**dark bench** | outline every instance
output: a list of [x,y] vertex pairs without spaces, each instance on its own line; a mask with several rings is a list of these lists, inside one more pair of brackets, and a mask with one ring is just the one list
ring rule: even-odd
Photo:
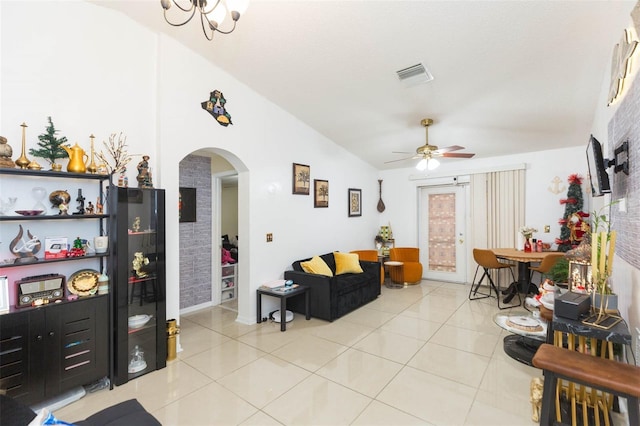
[[627,399],[630,425],[640,425],[639,405],[640,391],[640,367],[573,351],[548,344],[542,344],[533,357],[533,366],[544,370],[544,385],[540,423],[543,426],[555,424],[556,415],[555,410],[555,404],[556,388],[558,379],[563,379],[598,389]]

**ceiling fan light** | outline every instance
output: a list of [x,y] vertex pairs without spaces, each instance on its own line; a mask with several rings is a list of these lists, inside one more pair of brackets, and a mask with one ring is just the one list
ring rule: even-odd
[[427,170],[428,160],[423,158],[417,163],[416,168],[417,170],[422,171]]
[[433,158],[429,160],[428,159],[427,166],[428,170],[433,170],[439,167],[440,163],[437,159]]

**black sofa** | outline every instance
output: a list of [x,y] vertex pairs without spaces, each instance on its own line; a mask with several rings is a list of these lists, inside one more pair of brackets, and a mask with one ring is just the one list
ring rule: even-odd
[[[376,299],[381,294],[380,277],[380,266],[379,262],[359,261],[364,273],[349,273],[335,276],[336,266],[333,253],[328,253],[320,256],[334,273],[332,277],[304,272],[300,263],[310,259],[296,260],[292,265],[293,270],[285,271],[284,276],[285,280],[292,280],[296,283],[310,287],[310,315],[323,320],[332,321]],[[304,298],[296,297],[287,300],[287,309],[299,313],[305,313]]]
[[[80,426],[161,426],[161,423],[145,410],[143,406],[135,399],[131,399],[117,404],[102,410],[81,421],[74,422],[73,425]],[[23,426],[27,426],[36,417],[36,413],[28,406],[10,397],[0,394],[0,425]]]

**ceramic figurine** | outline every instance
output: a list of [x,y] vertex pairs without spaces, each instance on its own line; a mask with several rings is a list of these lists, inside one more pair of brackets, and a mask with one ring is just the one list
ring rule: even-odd
[[149,167],[148,161],[150,157],[148,155],[144,155],[142,160],[137,166],[138,173],[137,178],[139,188],[153,188],[151,173]]
[[140,278],[146,277],[149,274],[142,268],[149,264],[149,259],[144,256],[143,252],[134,252],[134,258],[132,262],[133,269],[137,277]]

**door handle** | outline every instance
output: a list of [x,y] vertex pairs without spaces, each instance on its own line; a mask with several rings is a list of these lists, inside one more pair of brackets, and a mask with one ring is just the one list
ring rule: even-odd
[[459,243],[462,244],[463,244],[464,240],[465,239],[459,239]]

